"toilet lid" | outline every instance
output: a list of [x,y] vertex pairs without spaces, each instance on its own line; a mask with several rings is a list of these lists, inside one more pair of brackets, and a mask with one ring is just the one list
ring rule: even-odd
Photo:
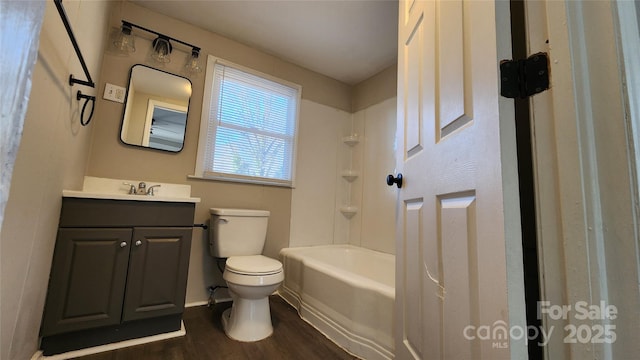
[[252,256],[241,256],[229,257],[226,262],[225,269],[235,273],[247,275],[267,275],[277,273],[282,271],[282,263],[276,260],[260,255],[254,255]]

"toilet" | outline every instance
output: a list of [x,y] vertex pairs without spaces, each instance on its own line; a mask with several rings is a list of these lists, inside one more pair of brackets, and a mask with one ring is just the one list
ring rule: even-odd
[[261,255],[266,237],[267,226],[270,212],[262,210],[232,209],[210,208],[211,220],[209,242],[211,255],[217,258],[227,258],[223,278],[227,283],[230,295],[233,301],[232,307],[224,311],[222,317],[223,328],[227,336],[235,340],[249,342],[261,340],[271,335],[273,331],[268,297],[277,289],[284,279],[282,263],[274,259]]

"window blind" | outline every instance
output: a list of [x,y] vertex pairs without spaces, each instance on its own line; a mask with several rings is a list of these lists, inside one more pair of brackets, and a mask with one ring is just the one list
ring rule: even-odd
[[204,176],[209,177],[234,178],[241,180],[254,180],[288,185],[292,183],[297,110],[299,94],[297,89],[216,61],[214,68],[209,114],[209,122],[204,167]]

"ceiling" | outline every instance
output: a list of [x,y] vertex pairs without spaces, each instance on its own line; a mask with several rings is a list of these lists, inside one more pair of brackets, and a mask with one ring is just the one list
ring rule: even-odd
[[141,6],[222,35],[293,63],[351,85],[356,84],[397,62],[397,32],[398,4],[397,0],[235,0],[220,1],[188,0],[184,1],[130,0]]

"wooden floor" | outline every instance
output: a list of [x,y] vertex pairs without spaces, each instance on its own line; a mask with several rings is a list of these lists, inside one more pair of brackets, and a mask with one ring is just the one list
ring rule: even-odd
[[340,348],[300,318],[295,309],[278,296],[270,296],[270,302],[274,334],[268,338],[258,342],[246,343],[235,341],[228,338],[222,329],[221,314],[230,304],[218,305],[210,309],[205,306],[186,308],[183,318],[187,334],[181,337],[82,357],[75,359],[90,360],[181,360],[216,359],[225,360],[294,359],[298,360],[357,359]]

